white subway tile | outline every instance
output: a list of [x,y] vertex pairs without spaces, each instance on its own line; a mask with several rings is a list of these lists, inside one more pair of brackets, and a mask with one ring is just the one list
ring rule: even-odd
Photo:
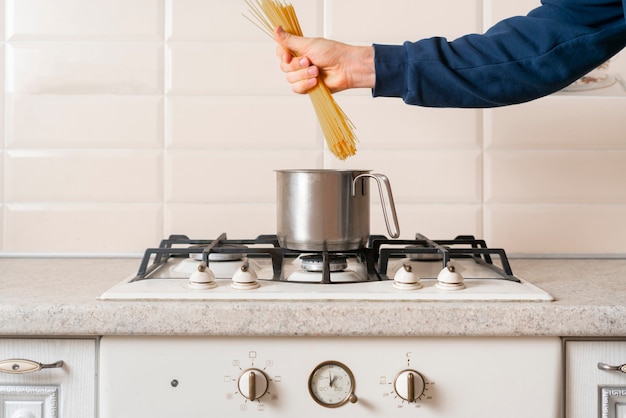
[[625,133],[626,129],[626,97],[566,97],[554,95],[525,104],[488,110],[485,111],[485,141],[489,148],[502,149],[626,149]]
[[346,42],[387,43],[399,43],[437,36],[444,36],[452,39],[465,34],[479,32],[480,0],[442,0],[435,2],[423,0],[362,0],[356,1],[334,0],[327,0],[326,5],[325,21],[327,25],[325,36]]
[[481,151],[467,150],[448,150],[442,151],[397,149],[399,150],[369,150],[357,151],[356,155],[343,162],[328,153],[326,159],[327,168],[344,169],[368,169],[387,175],[391,183],[394,196],[398,202],[407,203],[427,203],[431,204],[454,203],[479,203],[481,199]]
[[343,96],[336,99],[338,103],[356,127],[355,133],[359,139],[359,149],[455,149],[479,149],[481,145],[479,134],[481,130],[481,120],[480,111],[468,109],[435,109],[406,105],[401,99],[373,99],[369,97],[349,97]]
[[[420,233],[432,239],[450,239],[460,235],[473,235],[477,237],[482,237],[482,211],[480,205],[453,205],[407,204],[401,203],[396,206],[401,235],[401,239],[415,239],[416,233]],[[373,204],[370,211],[371,228],[369,233],[389,236],[385,223],[380,204]]]
[[309,99],[305,96],[295,96],[288,97],[236,97],[230,96],[208,97],[168,97],[167,120],[169,121],[168,146],[174,148],[237,149],[257,148],[262,149],[271,149],[296,147],[302,149],[320,149],[322,144],[314,111]]
[[0,40],[4,40],[6,39],[5,35],[7,26],[6,19],[5,20],[6,15],[5,11],[6,7],[5,4],[6,0],[0,0]]
[[[4,44],[0,44],[0,91],[5,98],[4,100],[0,100],[0,126],[4,127],[7,120],[5,117],[6,87],[5,82],[5,77],[6,73],[5,68],[6,61],[5,60],[5,51],[6,49]],[[0,129],[0,145],[4,144],[5,134],[5,129]],[[3,16],[2,12],[2,8],[0,7],[0,18]],[[3,21],[0,20],[0,30]],[[2,0],[0,0],[0,5],[1,5]]]
[[[5,153],[2,147],[0,147],[0,203],[4,202],[6,198],[5,195],[5,169],[4,171],[5,163]],[[0,245],[1,243],[1,239],[2,235],[0,233]]]
[[162,205],[138,205],[119,203],[121,204],[6,204],[5,251],[12,253],[51,253],[74,254],[138,254],[162,240]]
[[14,148],[154,148],[163,146],[163,98],[156,96],[75,95],[33,95],[16,93],[7,95],[7,147]]
[[602,255],[626,253],[626,224],[624,220],[626,205],[486,205],[485,210],[485,237],[490,246],[506,248],[508,254],[529,254]]
[[285,75],[279,70],[279,62],[275,52],[275,43],[271,42],[245,43],[194,43],[188,42],[174,43],[170,42],[168,46],[168,68],[167,93],[177,95],[292,95],[289,85],[285,80]]
[[5,238],[4,240],[5,234],[5,230],[4,226],[5,224],[4,220],[5,216],[4,215],[5,210],[4,207],[6,206],[0,203],[0,253],[4,252],[5,250]]
[[131,151],[101,150],[25,151],[6,151],[6,187],[5,198],[7,202],[156,202],[162,200],[162,160],[161,151],[149,151],[145,150]]
[[246,204],[226,203],[206,204],[202,203],[192,204],[166,204],[165,209],[165,236],[172,234],[183,234],[193,239],[212,239],[226,232],[229,239],[251,239],[264,234],[276,234],[276,204],[272,203],[262,203]]
[[294,168],[320,168],[322,163],[322,151],[297,151],[225,150],[171,150],[166,152],[165,177],[165,198],[168,203],[263,203],[273,202],[275,198],[276,181],[275,170]]
[[7,39],[14,40],[163,40],[163,0],[105,0],[92,1],[76,0],[7,0]]
[[498,203],[613,203],[626,203],[626,188],[623,183],[626,176],[626,151],[613,151],[609,152],[597,151],[546,152],[534,151],[488,151],[485,156],[485,196],[487,202]]
[[68,95],[79,94],[146,95],[163,93],[163,46],[157,43],[95,43],[25,42],[17,44],[12,44],[7,47],[7,92]]
[[[264,33],[245,18],[252,16],[244,0],[227,2],[216,0],[167,0],[168,10],[171,16],[169,40],[199,41],[238,41],[247,40],[256,41],[268,39]],[[321,36],[322,16],[322,0],[296,0],[288,2],[294,6],[303,34],[310,36]]]

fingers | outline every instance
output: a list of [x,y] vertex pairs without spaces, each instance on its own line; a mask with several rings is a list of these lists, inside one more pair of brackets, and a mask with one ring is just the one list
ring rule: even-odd
[[317,84],[317,78],[319,75],[319,71],[318,67],[311,65],[310,60],[306,57],[293,57],[289,54],[289,58],[284,59],[282,53],[280,67],[283,72],[285,72],[287,81],[289,82],[293,91],[297,93],[303,94],[305,93]]
[[292,91],[299,94],[305,94],[316,85],[318,81],[317,76],[320,73],[317,67],[312,66],[305,69],[299,70],[295,72],[287,73],[287,81],[290,83]]
[[276,53],[279,58],[281,70],[286,73],[286,80],[290,83],[292,91],[296,93],[302,94],[306,93],[317,84],[317,78],[319,75],[319,69],[311,64],[310,60],[306,57],[294,57],[290,51],[288,45],[294,45],[289,40],[290,37],[299,38],[299,37],[286,33],[280,26],[275,29],[275,36],[276,40],[279,44],[277,47]]

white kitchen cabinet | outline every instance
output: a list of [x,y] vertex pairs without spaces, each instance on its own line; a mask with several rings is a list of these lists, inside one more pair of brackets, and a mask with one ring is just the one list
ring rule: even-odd
[[626,418],[626,340],[600,340],[596,341],[569,340],[565,341],[566,380],[566,418]]
[[41,339],[1,338],[0,343],[0,418],[86,418],[95,417],[96,339]]

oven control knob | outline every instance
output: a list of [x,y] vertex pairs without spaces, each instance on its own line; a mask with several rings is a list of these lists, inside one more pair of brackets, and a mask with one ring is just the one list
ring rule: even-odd
[[253,368],[245,370],[239,377],[238,384],[239,392],[246,398],[252,401],[256,400],[263,396],[268,391],[268,378],[265,373],[258,369]]
[[414,402],[423,395],[425,387],[425,382],[420,373],[414,370],[408,369],[400,372],[396,377],[394,383],[394,388],[397,395],[404,400],[410,402]]
[[413,270],[412,266],[408,263],[404,263],[398,270],[394,276],[394,282],[393,286],[398,289],[405,290],[417,290],[422,288],[419,277]]
[[450,261],[441,271],[438,275],[437,280],[437,287],[444,290],[460,290],[465,288],[464,279],[461,273],[464,269],[460,266]]

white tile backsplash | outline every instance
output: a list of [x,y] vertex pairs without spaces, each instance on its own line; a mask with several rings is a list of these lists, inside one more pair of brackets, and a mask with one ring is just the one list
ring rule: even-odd
[[133,150],[12,150],[5,153],[6,186],[5,201],[10,202],[135,202],[158,203],[162,198],[162,151]]
[[166,116],[168,121],[167,144],[168,148],[219,149],[236,149],[245,150],[250,148],[265,149],[279,149],[292,148],[317,150],[321,148],[322,140],[313,108],[308,97],[293,95],[289,97],[253,96],[174,96],[168,98]]
[[[168,39],[174,41],[204,41],[221,42],[269,40],[264,33],[246,18],[252,16],[245,1],[195,0],[166,0],[168,21]],[[294,5],[303,34],[310,36],[321,36],[322,20],[322,8],[323,0],[296,0],[288,2]]]
[[[4,162],[5,160],[4,155],[4,151],[0,150],[0,202],[4,202],[5,200],[5,191],[4,193],[5,187],[5,179],[6,179],[4,167]],[[0,237],[2,236],[0,233]]]
[[[275,170],[289,168],[358,168],[386,174],[391,181],[403,238],[412,238],[417,231],[438,240],[468,233],[486,239],[488,244],[518,254],[626,254],[625,231],[626,194],[622,179],[626,178],[626,96],[617,84],[603,91],[554,95],[528,104],[489,110],[430,109],[407,106],[398,99],[372,98],[368,88],[340,93],[335,99],[356,126],[358,155],[342,162],[328,152],[308,96],[293,94],[278,66],[274,43],[242,15],[249,13],[245,1],[193,0],[0,0],[0,126],[0,254],[100,254],[139,253],[169,234],[185,234],[195,238],[211,238],[224,231],[233,239],[275,233]],[[454,37],[480,31],[506,16],[524,14],[539,4],[539,0],[441,0],[293,0],[304,33],[360,44],[404,42],[432,36]],[[386,233],[376,188],[372,186],[371,233]],[[610,62],[613,70],[626,69],[626,59],[620,55]]]
[[54,40],[72,40],[76,41],[99,40],[163,40],[163,0],[114,0],[100,1],[66,0],[43,1],[39,0],[6,0],[7,39],[12,41],[35,40],[49,41]]
[[225,232],[228,238],[235,239],[250,239],[265,234],[274,234],[276,230],[276,207],[274,202],[270,203],[201,203],[169,204],[165,205],[165,236],[172,234],[182,234],[194,239],[206,239],[206,237],[216,237]]
[[505,248],[509,254],[535,255],[549,254],[618,255],[626,253],[626,223],[623,218],[626,213],[626,205],[584,205],[572,204],[554,205],[532,204],[518,205],[485,205],[484,238],[492,246]]
[[547,203],[626,204],[626,188],[623,183],[626,178],[626,151],[615,150],[611,152],[595,151],[487,151],[485,161],[485,202],[490,203],[520,203],[524,204]]
[[[482,238],[482,205],[460,204],[418,204],[398,203],[396,207],[402,239],[415,239],[415,234],[420,233],[432,239],[451,239],[459,235],[474,235]],[[386,227],[380,204],[373,204],[370,211],[371,225],[371,233],[387,234]]]
[[10,92],[35,94],[62,95],[106,94],[117,95],[151,95],[163,93],[163,45],[158,43],[116,42],[15,42],[7,44],[6,65],[6,90]]
[[159,148],[163,147],[163,97],[157,96],[96,95],[91,94],[77,95],[46,95],[10,93],[6,95],[7,135],[6,147],[14,149],[19,148],[130,148],[134,149]]
[[0,40],[5,40],[5,27],[6,29],[5,20],[5,4],[7,0],[0,0]]
[[482,144],[480,134],[482,121],[480,111],[467,109],[442,109],[408,106],[400,100],[388,99],[379,99],[373,100],[369,97],[340,96],[337,101],[356,127],[356,134],[359,140],[359,150],[382,149],[443,149],[447,150],[462,149],[482,149]]
[[95,204],[82,203],[78,204],[56,204],[5,204],[5,242],[4,251],[9,253],[98,254],[141,254],[145,248],[156,245],[163,237],[163,212],[162,205],[156,204],[103,203]]
[[168,44],[168,68],[167,93],[173,95],[234,95],[232,96],[291,94],[283,75],[278,69],[278,60],[275,53],[275,45],[271,42],[255,42],[251,43],[237,42],[210,43],[188,42],[173,42]]
[[485,111],[485,143],[489,149],[575,150],[584,150],[595,149],[602,151],[613,149],[626,149],[626,117],[626,97],[568,97],[553,95],[525,104],[488,110]]
[[421,203],[478,204],[481,200],[481,151],[451,150],[436,151],[430,150],[408,150],[361,150],[354,156],[344,163],[330,157],[326,167],[338,169],[366,169],[385,174],[391,182],[394,196],[398,202],[409,203]]
[[422,38],[436,36],[444,36],[452,39],[467,33],[473,33],[478,31],[480,27],[480,0],[440,0],[435,3],[425,0],[327,0],[325,14],[327,25],[325,29],[325,36],[347,42],[382,43],[401,43],[405,41],[415,41]]
[[271,151],[259,149],[211,150],[199,149],[197,150],[173,150],[166,153],[165,180],[165,201],[169,203],[218,203],[222,202],[249,203],[269,203],[275,201],[276,182],[274,170],[278,169],[293,168],[294,163],[285,163],[291,161],[297,161],[296,168],[321,168],[321,151]]

